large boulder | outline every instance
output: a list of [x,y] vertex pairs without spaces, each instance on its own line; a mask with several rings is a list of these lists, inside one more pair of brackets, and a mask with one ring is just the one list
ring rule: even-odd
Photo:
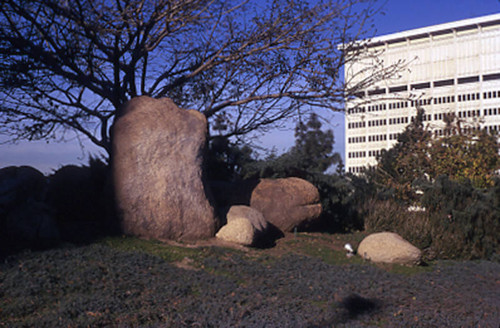
[[65,240],[79,242],[88,241],[109,233],[114,233],[117,229],[115,220],[113,199],[109,167],[104,163],[97,160],[91,159],[89,166],[81,166],[69,165],[62,167],[49,177],[47,197],[47,202],[51,208],[60,230],[61,238]]
[[147,238],[182,240],[194,240],[213,237],[219,225],[207,194],[207,189],[204,182],[202,166],[207,134],[207,122],[205,116],[197,111],[180,109],[169,99],[164,98],[157,100],[143,96],[130,100],[121,111],[114,125],[113,134],[112,165],[117,206],[122,220],[122,227],[125,233]]
[[26,166],[11,166],[0,169],[0,216],[5,215],[12,209],[22,205],[22,204],[28,200],[43,201],[45,197],[46,187],[46,179],[43,173],[32,167]]
[[421,260],[422,252],[417,248],[397,234],[390,232],[381,232],[377,233],[371,234],[363,239],[358,248],[357,253],[364,258],[373,262],[391,263],[395,263],[407,265],[414,265],[419,264]]
[[296,227],[300,227],[317,219],[320,215],[322,211],[318,189],[308,181],[298,178],[293,178],[275,179],[262,179],[253,190],[250,200],[250,206],[260,211],[268,222],[284,232],[292,232]]
[[34,168],[26,166],[11,166],[0,169],[0,254],[7,253],[26,247],[35,247],[48,245],[58,240],[59,234],[57,227],[51,215],[50,209],[45,205],[44,200],[46,196],[47,183],[46,178],[41,172]]

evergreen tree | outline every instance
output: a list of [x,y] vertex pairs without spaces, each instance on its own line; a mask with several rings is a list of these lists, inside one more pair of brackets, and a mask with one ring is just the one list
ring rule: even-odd
[[246,167],[246,177],[266,177],[270,178],[289,177],[293,176],[307,179],[312,174],[322,174],[333,165],[342,165],[340,154],[333,152],[334,138],[333,131],[329,130],[323,131],[318,115],[312,113],[307,122],[300,122],[296,125],[295,132],[295,144],[289,151],[279,156],[272,155],[262,161],[257,161]]

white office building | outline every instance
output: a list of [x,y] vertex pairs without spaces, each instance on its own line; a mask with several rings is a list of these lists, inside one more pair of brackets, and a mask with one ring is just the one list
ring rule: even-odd
[[359,84],[371,74],[370,66],[379,65],[389,66],[395,63],[403,63],[407,66],[396,75],[368,87],[358,93],[356,97],[346,100],[345,128],[345,165],[347,172],[357,173],[362,172],[365,167],[376,164],[376,156],[384,149],[388,149],[394,145],[398,136],[416,115],[418,105],[425,110],[424,124],[437,136],[443,135],[444,124],[443,119],[447,114],[453,114],[461,120],[463,129],[486,129],[490,131],[500,131],[500,14],[486,16],[443,24],[377,37],[360,44],[365,55],[345,66],[345,80],[348,86]]

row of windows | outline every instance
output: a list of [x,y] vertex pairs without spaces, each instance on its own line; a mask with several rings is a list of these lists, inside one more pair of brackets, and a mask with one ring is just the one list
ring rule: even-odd
[[356,151],[354,152],[349,152],[348,154],[348,158],[359,158],[366,157],[366,151]]
[[384,149],[373,150],[367,151],[369,152],[363,151],[349,152],[348,155],[349,158],[357,158],[366,157],[368,153],[368,157],[373,157],[380,156],[382,151],[385,149],[383,148]]
[[487,109],[484,109],[484,113],[483,111],[484,116],[499,115],[500,115],[500,108],[491,108]]
[[475,117],[479,117],[480,115],[480,109],[476,110],[462,111],[458,112],[458,117],[460,118]]
[[387,135],[385,134],[379,134],[377,135],[373,135],[369,136],[368,140],[369,142],[378,141],[386,141],[387,139]]
[[[366,93],[368,95],[376,95],[381,94],[403,92],[403,91],[414,90],[427,89],[432,87],[437,88],[437,87],[450,86],[457,84],[462,84],[475,83],[480,82],[480,75],[475,75],[477,76],[472,76],[457,78],[457,80],[453,79],[449,79],[430,82],[426,82],[411,84],[408,89],[408,85],[403,85],[391,87],[387,90],[384,88],[368,90]],[[500,79],[500,73],[494,73],[481,76],[483,81],[489,81],[496,80]],[[355,94],[358,97],[364,97],[366,92],[362,91]]]
[[430,105],[432,101],[432,99],[430,98],[428,99],[423,99],[412,101],[411,100],[411,105],[412,107],[416,107],[417,105],[421,106],[426,105]]
[[[386,141],[388,137],[390,141],[391,140],[396,140],[401,133],[390,133],[387,138],[387,134],[383,134],[373,135],[368,136],[368,142]],[[348,143],[362,143],[366,142],[366,136],[359,136],[357,137],[352,137],[348,138]],[[449,130],[438,129],[433,132],[435,136],[449,135]],[[500,126],[492,125],[484,126],[483,129],[490,132],[497,131]],[[469,133],[477,130],[479,128],[473,127],[463,127],[462,130],[463,133]]]
[[364,121],[360,121],[362,122],[356,122],[348,123],[348,129],[362,128],[366,127],[366,122]]
[[387,125],[387,119],[380,119],[378,120],[374,120],[368,121],[368,125],[369,127],[376,126],[382,126]]
[[368,151],[368,156],[371,157],[377,157],[381,155],[383,149],[379,149],[379,150]]
[[366,169],[366,167],[362,166],[358,166],[356,167],[349,167],[349,172],[352,173],[361,173],[365,171]]
[[407,124],[409,121],[408,117],[399,117],[395,118],[389,119],[389,123],[390,125],[399,124]]
[[[390,140],[396,140],[400,133],[391,133],[389,134],[390,135],[384,134],[372,135],[368,136],[368,142],[386,141],[389,135],[389,141]],[[348,143],[362,143],[366,142],[366,136],[358,136],[356,137],[349,137],[348,139]]]
[[349,137],[348,139],[348,143],[362,143],[366,142],[366,137],[364,136],[360,136],[356,137]]
[[367,105],[367,110],[368,112],[377,111],[386,110],[386,104],[376,104],[378,105],[368,106]]
[[[458,118],[469,118],[478,117],[481,115],[481,111],[478,109],[474,110],[462,111],[457,112]],[[425,121],[438,120],[442,120],[449,114],[445,113],[435,113],[434,115],[430,114],[424,114],[422,120]],[[388,121],[389,125],[401,124],[405,124],[409,123],[408,117],[399,117],[395,118],[390,118]],[[500,108],[490,108],[486,109],[483,109],[483,115],[486,116],[500,115]],[[368,121],[368,126],[371,127],[387,125],[387,120],[385,119],[376,120]],[[365,127],[364,122],[355,122],[347,124],[349,129],[354,128],[358,128]],[[412,122],[415,118],[413,115],[411,119]]]
[[[388,109],[398,109],[412,107],[429,105],[433,102],[434,104],[438,104],[455,103],[455,96],[451,95],[452,96],[445,96],[426,99],[422,99],[409,102],[406,101],[394,102],[386,104],[379,104],[367,106],[363,106],[349,109],[348,112],[349,114],[356,113],[363,113],[367,112],[380,111]],[[457,102],[473,101],[480,100],[480,93],[472,93],[468,94],[461,94],[457,96]],[[483,93],[483,99],[500,98],[500,90],[496,91],[489,91]]]
[[[390,118],[389,120],[385,119],[372,120],[368,121],[368,127],[372,127],[385,126],[389,121],[389,125],[402,124],[408,124],[410,119],[406,116],[404,117]],[[360,121],[362,122],[354,122],[348,123],[348,129],[365,128],[366,126],[364,121]],[[414,117],[412,117],[413,121]]]
[[489,92],[484,92],[483,94],[483,98],[486,99],[490,99],[500,97],[500,91],[496,92],[498,91],[487,91]]
[[397,140],[398,136],[402,133],[393,133],[389,134],[389,140]]
[[408,108],[408,102],[397,102],[393,103],[389,103],[389,109],[393,109]]
[[443,97],[438,97],[434,98],[434,104],[442,104],[455,102],[455,96],[441,96]]
[[472,101],[479,100],[480,98],[480,93],[470,93],[472,94],[468,94],[458,95],[458,102],[468,101]]
[[404,117],[390,118],[389,120],[385,119],[381,119],[368,121],[368,126],[371,127],[378,126],[382,126],[387,125],[388,122],[390,126],[391,125],[400,124],[405,124],[409,123],[409,118],[406,116]]
[[[462,133],[467,134],[472,133],[479,130],[483,130],[487,132],[492,133],[500,131],[500,125],[487,125],[489,126],[477,127],[474,126],[470,127],[463,127],[461,130]],[[443,129],[439,129],[434,131],[433,130],[434,136],[438,137],[443,136],[448,136],[455,132],[448,129],[447,130]]]

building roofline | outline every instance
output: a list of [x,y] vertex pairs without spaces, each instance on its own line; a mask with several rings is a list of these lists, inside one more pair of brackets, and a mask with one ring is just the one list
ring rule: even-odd
[[456,21],[414,29],[404,31],[395,33],[378,36],[366,41],[368,46],[375,44],[390,42],[410,38],[417,38],[421,36],[425,36],[435,34],[439,34],[454,30],[467,29],[467,27],[473,27],[494,24],[500,24],[500,14],[493,14],[489,15]]

